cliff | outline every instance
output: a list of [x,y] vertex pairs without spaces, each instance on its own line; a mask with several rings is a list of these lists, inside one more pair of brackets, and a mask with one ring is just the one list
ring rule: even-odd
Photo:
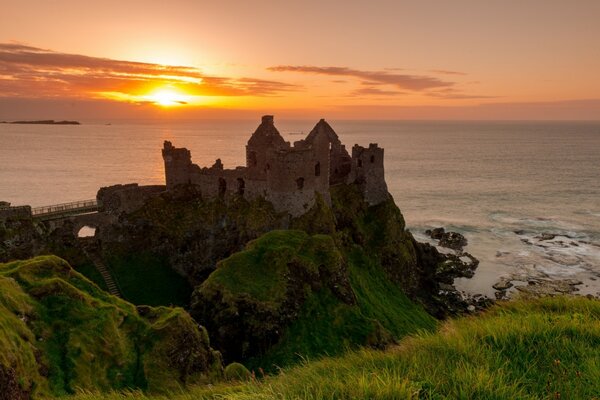
[[[91,241],[76,238],[69,223],[52,230],[45,226],[37,227],[45,236],[43,249],[67,258],[77,269],[102,286],[102,279],[94,269],[88,256],[93,250],[109,267],[126,300],[137,304],[164,305],[176,304],[191,308],[194,317],[208,328],[218,349],[224,352],[227,361],[242,361],[252,366],[270,367],[298,361],[297,355],[337,354],[349,347],[364,345],[381,347],[419,329],[429,329],[435,324],[427,313],[440,318],[464,311],[467,306],[450,286],[456,276],[470,276],[473,266],[464,264],[460,259],[442,255],[433,247],[418,243],[406,229],[403,216],[391,197],[375,205],[369,205],[359,184],[339,184],[331,187],[330,205],[318,195],[313,207],[304,215],[294,218],[286,213],[278,213],[268,201],[258,198],[250,201],[241,196],[233,195],[222,198],[204,198],[195,185],[184,185],[167,192],[155,192],[143,201],[135,201],[135,207],[122,206],[105,211],[113,213]],[[333,314],[340,325],[330,325],[328,320]],[[323,329],[311,329],[313,322]]]

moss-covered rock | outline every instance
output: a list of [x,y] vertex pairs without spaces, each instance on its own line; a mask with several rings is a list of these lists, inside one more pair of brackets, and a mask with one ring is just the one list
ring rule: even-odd
[[227,365],[224,371],[224,378],[229,381],[247,381],[251,380],[252,376],[251,372],[242,364],[234,362]]
[[42,239],[42,235],[37,231],[32,218],[26,213],[16,213],[0,217],[0,262],[5,262],[16,259],[29,258],[41,245]]
[[[21,393],[25,398],[73,393],[76,389],[103,390],[138,388],[159,391],[175,389],[188,383],[208,379],[211,374],[220,372],[221,358],[210,347],[206,331],[181,309],[157,308],[144,307],[138,311],[133,305],[108,294],[74,270],[62,259],[52,256],[0,264],[0,377],[12,387],[12,393]],[[14,387],[13,376],[17,377],[18,387]]]
[[339,354],[347,349],[361,345],[381,347],[410,332],[420,329],[428,329],[434,326],[433,320],[419,307],[410,302],[395,285],[388,280],[381,268],[364,263],[367,257],[359,256],[349,258],[351,266],[331,236],[319,234],[311,236],[302,230],[271,231],[250,243],[245,249],[220,262],[217,269],[193,294],[192,315],[209,329],[216,347],[223,351],[227,361],[243,361],[250,366],[269,370],[298,361],[302,357],[309,357],[327,354]]
[[195,290],[192,303],[192,314],[211,331],[216,346],[223,351],[227,360],[240,360],[263,353],[276,343],[288,323],[296,319],[305,300],[313,292],[325,288],[331,291],[342,303],[353,304],[355,300],[347,276],[345,263],[332,238],[325,235],[310,236],[306,232],[295,230],[269,232],[258,239],[249,243],[243,251],[236,253],[219,263],[217,268],[204,283]]

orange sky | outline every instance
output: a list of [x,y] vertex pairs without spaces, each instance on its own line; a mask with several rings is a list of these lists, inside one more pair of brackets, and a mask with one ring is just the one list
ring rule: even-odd
[[277,1],[106,1],[12,1],[3,2],[0,29],[0,119],[33,118],[115,118],[175,117],[196,118],[244,117],[266,112],[285,117],[315,117],[395,119],[600,119],[600,2],[595,0],[559,1],[356,1],[330,0],[293,2]]

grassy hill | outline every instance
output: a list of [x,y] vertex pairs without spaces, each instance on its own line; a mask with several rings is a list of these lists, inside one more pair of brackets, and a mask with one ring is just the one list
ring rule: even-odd
[[405,339],[398,345],[386,351],[362,350],[337,358],[327,358],[291,368],[283,369],[279,375],[262,380],[197,388],[186,393],[164,397],[147,397],[141,394],[103,396],[91,394],[77,396],[76,400],[172,399],[176,400],[209,399],[480,399],[595,399],[600,392],[600,301],[569,297],[510,302],[499,305],[481,315],[461,318],[444,323],[436,333],[422,333]]
[[398,287],[388,279],[383,269],[358,246],[354,246],[346,258],[331,236],[321,234],[311,235],[299,230],[280,230],[270,232],[249,243],[245,249],[220,262],[217,269],[196,290],[192,306],[192,315],[207,328],[216,347],[223,351],[227,361],[240,361],[255,369],[271,370],[298,362],[303,358],[312,358],[325,355],[337,355],[360,346],[383,347],[406,335],[422,329],[431,331],[436,325],[436,321],[419,306],[409,300]]
[[207,332],[198,326],[184,310],[179,308],[136,306],[108,294],[70,267],[66,261],[54,256],[44,256],[28,260],[0,264],[0,393],[0,399],[18,400],[70,394],[80,389],[101,390],[136,388],[161,391],[182,387],[189,383],[205,382],[213,373],[219,376],[221,365],[220,354],[210,348]]

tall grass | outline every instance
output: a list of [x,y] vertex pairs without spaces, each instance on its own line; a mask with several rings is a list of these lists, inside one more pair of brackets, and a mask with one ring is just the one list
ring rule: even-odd
[[77,396],[76,400],[175,399],[179,400],[198,399],[451,399],[588,399],[600,398],[600,302],[583,298],[546,298],[544,299],[512,302],[497,306],[480,316],[466,317],[447,322],[435,333],[422,332],[404,340],[397,346],[386,351],[361,350],[338,358],[326,358],[283,370],[279,375],[252,382],[192,388],[187,392],[164,397],[149,397],[141,393],[112,394],[108,395],[84,394]]

